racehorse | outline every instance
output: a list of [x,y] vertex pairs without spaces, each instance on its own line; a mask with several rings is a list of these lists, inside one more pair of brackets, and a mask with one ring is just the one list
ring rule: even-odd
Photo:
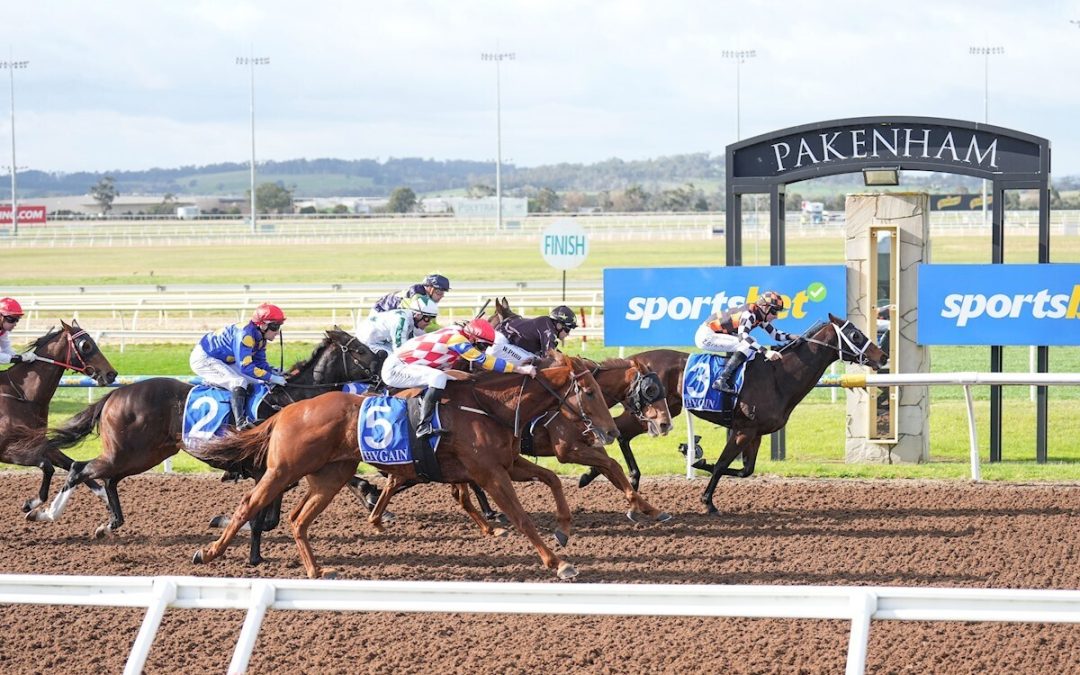
[[[72,447],[96,430],[101,436],[102,454],[87,462],[76,462],[72,465],[67,482],[48,509],[39,508],[27,514],[27,520],[56,521],[62,513],[75,487],[89,479],[104,479],[110,520],[95,529],[95,537],[106,536],[125,523],[116,486],[121,479],[147,471],[182,449],[203,460],[197,448],[184,448],[181,436],[185,403],[193,385],[170,378],[152,378],[117,388],[61,426],[49,432],[46,445],[56,449]],[[308,360],[297,363],[286,375],[287,385],[270,390],[260,407],[260,417],[271,415],[285,405],[337,389],[347,382],[371,379],[376,375],[369,370],[376,356],[349,333],[335,329],[326,332],[327,337],[317,346]],[[276,525],[277,510],[269,509],[252,529],[252,548],[255,553],[260,533]],[[249,463],[215,464],[211,466],[258,479],[262,467]]]
[[[532,419],[547,411],[559,410],[561,414],[583,422],[603,444],[611,442],[617,430],[593,376],[581,361],[555,353],[552,364],[539,371],[534,379],[514,374],[484,374],[473,376],[451,371],[455,379],[448,384],[440,417],[449,434],[441,438],[436,456],[443,482],[462,484],[473,481],[488,492],[509,517],[513,525],[531,541],[547,568],[556,570],[559,578],[572,578],[578,572],[545,545],[514,491],[511,480],[558,480],[551,471],[520,458],[515,436],[519,420]],[[323,570],[315,561],[308,538],[310,525],[351,477],[359,461],[357,420],[365,396],[332,393],[288,407],[261,427],[209,442],[203,449],[223,460],[253,459],[266,467],[266,474],[239,505],[226,528],[216,542],[194,554],[193,563],[206,563],[222,555],[242,524],[278,496],[288,486],[306,475],[309,489],[288,517],[308,577],[335,576],[333,570]],[[390,478],[369,519],[378,530],[380,517],[399,480],[405,482],[419,478],[413,464],[371,464]],[[399,397],[417,393],[415,389],[401,392]]]
[[[560,463],[573,463],[592,467],[608,478],[614,487],[624,493],[630,506],[626,516],[635,522],[642,522],[642,515],[664,523],[671,517],[649,504],[630,483],[620,464],[612,459],[605,450],[583,434],[579,421],[548,413],[527,426],[523,434],[521,455],[556,457]],[[609,408],[619,403],[654,436],[666,435],[672,428],[671,417],[663,384],[657,376],[632,357],[628,359],[610,359],[598,364],[587,359],[581,359],[589,367]],[[380,492],[359,476],[350,480],[350,487],[364,494],[364,502],[377,502]],[[482,492],[476,492],[484,517],[489,520],[499,519],[489,506]],[[473,516],[467,495],[463,496],[455,490],[455,499]],[[569,530],[561,530],[556,533],[559,544],[566,545]],[[490,534],[485,522],[480,527]]]
[[[818,322],[800,337],[781,350],[782,358],[775,362],[756,358],[747,364],[742,388],[730,422],[720,412],[691,411],[694,416],[731,429],[726,446],[714,465],[701,459],[693,465],[712,474],[701,498],[709,514],[718,513],[712,498],[720,476],[747,477],[753,474],[762,437],[783,428],[795,407],[814,387],[829,366],[838,359],[879,370],[887,362],[887,355],[852,323],[829,314],[829,322]],[[683,352],[662,349],[643,352],[633,356],[659,375],[666,388],[668,405],[674,417],[683,409],[681,379],[689,355]],[[615,419],[621,434],[619,441],[631,473],[632,484],[636,487],[640,476],[629,442],[645,430],[641,423],[625,413]],[[600,474],[594,469],[580,477],[579,486],[583,487]],[[736,471],[729,466],[741,453],[744,466]]]
[[[25,466],[38,466],[44,473],[37,497],[25,501],[22,508],[27,513],[47,500],[55,465],[69,471],[73,460],[58,450],[42,446],[41,440],[47,426],[49,406],[65,370],[70,370],[88,375],[101,387],[115,381],[117,373],[90,336],[74,319],[70,325],[61,321],[61,328],[49,332],[35,341],[31,347],[37,359],[17,364],[0,373],[0,461]],[[101,487],[95,483],[90,487],[100,494]]]

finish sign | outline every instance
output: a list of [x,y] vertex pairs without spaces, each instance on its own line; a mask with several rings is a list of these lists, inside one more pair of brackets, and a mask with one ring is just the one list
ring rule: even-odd
[[544,229],[540,242],[540,251],[545,261],[554,268],[565,271],[579,267],[585,260],[588,254],[588,240],[587,235],[583,227],[575,221],[568,219],[560,219],[553,222]]

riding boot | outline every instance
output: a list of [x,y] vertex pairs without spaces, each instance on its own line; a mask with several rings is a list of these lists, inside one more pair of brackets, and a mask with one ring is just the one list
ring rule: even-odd
[[440,388],[429,387],[424,394],[421,403],[421,418],[416,429],[416,434],[418,438],[424,438],[431,435],[438,435],[445,434],[447,430],[437,429],[433,429],[432,424],[434,414],[439,400],[443,392]]
[[741,352],[736,352],[729,357],[719,378],[712,384],[712,388],[718,390],[723,393],[733,394],[737,393],[735,381],[739,368],[746,360],[746,355]]
[[240,431],[250,428],[254,425],[248,417],[246,411],[248,394],[248,390],[246,386],[238,386],[231,389],[231,406],[234,419],[235,428]]

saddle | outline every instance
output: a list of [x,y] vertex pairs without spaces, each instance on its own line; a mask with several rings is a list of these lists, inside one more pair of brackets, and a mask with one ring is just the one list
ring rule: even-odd
[[[357,436],[361,460],[366,463],[391,465],[412,463],[420,477],[433,482],[444,482],[436,457],[440,435],[433,435],[423,440],[416,438],[416,429],[420,419],[420,397],[401,398],[389,396],[371,396],[364,399],[357,420]],[[433,418],[433,425],[438,429],[442,428],[438,408]]]
[[740,368],[735,380],[736,394],[728,394],[712,389],[711,385],[722,373],[727,360],[726,355],[711,353],[696,353],[689,356],[684,371],[682,381],[682,395],[684,408],[694,411],[719,413],[721,417],[721,424],[730,424],[738,398],[744,383],[745,364]]
[[[235,423],[232,413],[230,392],[217,387],[203,384],[194,387],[188,394],[184,408],[182,440],[185,445],[195,444],[223,434],[227,428]],[[270,388],[260,383],[254,387],[254,391],[248,397],[246,406],[249,419],[258,420],[258,411]]]

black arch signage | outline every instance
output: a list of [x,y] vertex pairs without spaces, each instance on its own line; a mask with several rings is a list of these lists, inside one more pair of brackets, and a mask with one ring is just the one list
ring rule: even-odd
[[[1037,189],[1039,194],[1038,263],[1049,263],[1049,197],[1051,164],[1050,143],[1047,139],[1005,128],[967,121],[940,118],[900,116],[840,119],[784,129],[738,142],[726,147],[726,265],[742,265],[742,194],[768,194],[770,198],[770,265],[786,264],[784,196],[787,184],[819,177],[857,172],[874,167],[961,174],[992,181],[991,262],[1004,263],[1006,190]],[[1001,460],[1002,387],[991,388],[991,461]],[[1047,387],[1038,387],[1036,403],[1037,429],[1036,457],[1041,462],[1046,461]],[[995,345],[991,349],[991,372],[1003,372],[1003,348]],[[1037,372],[1048,372],[1048,348],[1037,348]],[[773,436],[773,458],[783,457],[783,436]]]

